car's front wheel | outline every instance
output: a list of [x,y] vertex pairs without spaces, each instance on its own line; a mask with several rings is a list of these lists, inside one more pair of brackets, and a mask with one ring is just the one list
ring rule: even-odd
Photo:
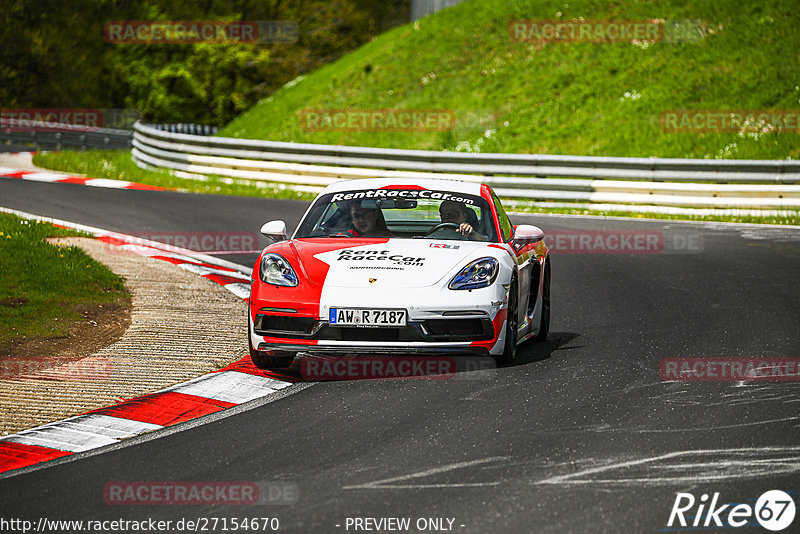
[[248,333],[247,331],[249,353],[252,361],[255,366],[261,369],[268,370],[282,369],[290,366],[294,360],[294,356],[271,356],[256,350],[252,346],[250,334],[252,330],[252,325],[248,312]]
[[516,278],[512,278],[509,290],[507,314],[505,332],[505,340],[503,353],[496,358],[498,363],[503,364],[509,364],[513,362],[516,353],[517,337],[517,303],[518,297],[517,282]]
[[536,341],[545,341],[548,335],[550,326],[550,315],[551,309],[550,292],[551,278],[549,259],[545,266],[544,273],[542,293],[542,310],[538,335],[535,337]]

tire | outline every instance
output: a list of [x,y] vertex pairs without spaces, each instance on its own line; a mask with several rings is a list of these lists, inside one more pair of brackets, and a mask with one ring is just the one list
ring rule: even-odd
[[248,310],[248,347],[251,360],[255,366],[261,369],[268,370],[282,369],[290,366],[294,359],[294,355],[286,356],[270,356],[254,349],[250,341],[251,324]]
[[508,364],[512,363],[516,355],[517,337],[517,307],[518,295],[517,282],[516,278],[512,278],[509,290],[508,312],[506,321],[505,332],[505,341],[502,355],[496,357],[498,364]]
[[550,324],[551,303],[550,296],[550,287],[551,283],[550,264],[548,258],[544,271],[542,295],[542,312],[540,322],[539,331],[535,339],[537,341],[546,341],[549,332]]

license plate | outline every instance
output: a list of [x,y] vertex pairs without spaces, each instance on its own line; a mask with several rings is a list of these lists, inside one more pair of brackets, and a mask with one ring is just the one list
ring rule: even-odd
[[390,326],[401,327],[406,326],[406,310],[402,309],[365,309],[343,308],[330,308],[329,321],[331,325],[340,326],[360,326],[364,327],[375,326]]

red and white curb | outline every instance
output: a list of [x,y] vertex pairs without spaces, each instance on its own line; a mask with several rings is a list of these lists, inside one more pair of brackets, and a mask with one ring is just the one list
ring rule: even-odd
[[[114,444],[129,438],[214,413],[272,395],[292,385],[299,378],[258,369],[246,357],[222,369],[178,385],[128,400],[118,404],[0,438],[0,473],[34,465],[46,461]],[[245,300],[249,295],[249,269],[237,264],[188,250],[96,228],[0,207],[0,211],[90,233],[108,244],[143,255],[170,262],[222,285],[234,294]]]
[[[221,285],[235,295],[244,299],[249,298],[250,286],[249,282],[250,278],[249,274],[245,274],[245,269],[240,265],[189,250],[136,237],[112,232],[100,231],[100,234],[92,232],[98,240],[120,249],[172,263],[183,269],[204,277]],[[71,227],[86,231],[89,227],[78,225],[72,225]]]
[[250,280],[250,269],[236,263],[187,249],[138,237],[62,220],[28,213],[21,211],[0,207],[0,212],[10,213],[26,219],[39,220],[66,228],[70,228],[90,234],[106,244],[142,255],[169,262],[218,283],[237,296],[244,299],[249,298]]
[[98,178],[90,178],[51,172],[43,172],[19,170],[11,168],[0,167],[0,177],[5,178],[13,178],[31,181],[58,183],[65,183],[82,185],[94,187],[140,190],[164,190],[166,188],[127,181]]

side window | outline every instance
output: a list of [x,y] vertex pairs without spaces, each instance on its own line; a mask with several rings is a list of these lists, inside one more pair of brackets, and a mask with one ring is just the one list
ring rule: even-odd
[[512,232],[512,226],[499,200],[496,195],[492,193],[493,200],[497,214],[500,227],[502,234],[502,241],[506,242],[510,240]]

